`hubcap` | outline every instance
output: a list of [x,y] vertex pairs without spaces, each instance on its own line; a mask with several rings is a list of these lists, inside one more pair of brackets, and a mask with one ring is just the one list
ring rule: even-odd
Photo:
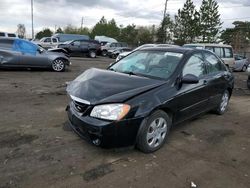
[[56,71],[62,71],[64,67],[64,62],[62,60],[58,59],[54,61],[52,65],[53,69]]
[[96,56],[95,53],[96,52],[90,52],[90,57],[93,58]]
[[154,148],[160,145],[163,141],[166,135],[167,131],[167,123],[165,119],[160,117],[160,118],[155,119],[150,125],[148,129],[147,136],[147,144],[152,148]]
[[229,96],[227,92],[223,94],[221,103],[220,107],[222,112],[224,112],[225,111],[228,104]]

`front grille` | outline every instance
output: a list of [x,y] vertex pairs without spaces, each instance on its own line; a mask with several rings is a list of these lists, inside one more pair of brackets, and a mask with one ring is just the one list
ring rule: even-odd
[[74,107],[77,112],[84,114],[87,112],[89,105],[87,104],[81,103],[74,100],[73,101]]

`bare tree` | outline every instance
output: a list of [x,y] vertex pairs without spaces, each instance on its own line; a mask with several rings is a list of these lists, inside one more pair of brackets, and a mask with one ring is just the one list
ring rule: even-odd
[[25,25],[23,24],[18,24],[17,27],[17,33],[20,38],[25,38],[26,30]]

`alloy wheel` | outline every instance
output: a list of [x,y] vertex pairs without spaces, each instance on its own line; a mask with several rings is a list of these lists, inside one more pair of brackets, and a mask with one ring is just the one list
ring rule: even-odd
[[64,64],[63,60],[59,59],[57,59],[53,61],[52,66],[53,70],[59,72],[63,70],[65,65]]

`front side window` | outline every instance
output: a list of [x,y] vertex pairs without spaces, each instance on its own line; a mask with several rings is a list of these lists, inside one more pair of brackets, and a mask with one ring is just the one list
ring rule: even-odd
[[188,75],[186,74],[191,74],[197,76],[197,77],[201,77],[201,76],[206,74],[205,65],[205,64],[203,60],[202,54],[201,53],[197,53],[193,55],[189,58],[189,59],[185,65],[183,69],[183,76]]
[[51,38],[47,38],[43,41],[46,43],[50,43],[51,42]]
[[73,44],[75,46],[80,46],[80,41],[74,41]]
[[36,55],[38,47],[34,44],[30,42],[22,40],[15,40],[14,45],[13,43],[15,50],[22,52],[26,54]]
[[205,60],[207,63],[208,71],[209,73],[213,73],[224,70],[225,69],[223,65],[222,64],[222,63],[214,54],[210,53],[205,53]]
[[127,56],[109,68],[111,70],[115,70],[113,71],[120,72],[130,74],[135,74],[144,76],[149,77],[164,79],[167,79],[172,75],[176,68],[182,58],[183,54],[181,53],[174,52],[158,51],[137,51]]
[[224,48],[225,54],[225,58],[233,58],[233,55],[232,48]]

